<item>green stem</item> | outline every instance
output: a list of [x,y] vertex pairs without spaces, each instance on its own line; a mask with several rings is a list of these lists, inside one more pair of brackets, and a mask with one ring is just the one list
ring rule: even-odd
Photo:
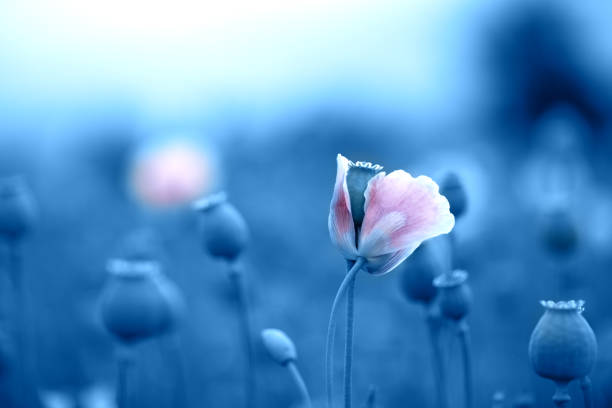
[[286,365],[300,393],[301,398],[302,402],[302,408],[311,408],[312,406],[311,399],[308,390],[304,381],[297,367],[293,361],[289,361]]
[[463,359],[464,377],[464,386],[465,408],[472,408],[472,370],[471,351],[469,333],[469,327],[465,321],[461,321],[459,324],[459,335]]
[[254,402],[254,368],[253,359],[254,361],[252,335],[249,312],[248,304],[245,287],[242,280],[242,275],[234,263],[230,267],[230,279],[235,291],[239,313],[239,319],[242,337],[246,351],[245,368],[246,375],[245,384],[246,391],[245,398],[245,406],[248,408],[252,407]]
[[333,358],[333,349],[335,326],[337,315],[337,308],[345,293],[349,283],[365,263],[365,259],[360,257],[355,262],[347,273],[338,290],[334,299],[331,310],[330,315],[326,340],[325,363],[325,372],[327,403],[328,408],[333,408],[333,372],[332,368]]
[[580,386],[583,394],[584,402],[584,408],[592,408],[593,404],[592,403],[592,384],[590,378],[587,376],[580,381]]
[[427,306],[426,315],[426,323],[428,327],[430,346],[431,344],[431,352],[433,368],[434,379],[439,408],[447,408],[447,391],[443,360],[439,337],[441,323],[441,316],[435,310],[432,305]]
[[356,274],[354,274],[348,284],[347,295],[346,322],[345,354],[344,371],[344,404],[345,408],[351,408],[352,402],[352,369],[353,347],[354,325],[354,295],[356,278]]

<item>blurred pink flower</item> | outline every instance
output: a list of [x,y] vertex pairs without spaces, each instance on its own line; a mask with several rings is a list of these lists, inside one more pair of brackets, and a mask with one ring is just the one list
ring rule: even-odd
[[454,218],[449,209],[449,202],[444,196],[440,195],[438,186],[430,177],[422,176],[415,178],[403,170],[397,170],[386,175],[380,166],[362,162],[353,163],[339,154],[337,158],[337,176],[331,204],[328,225],[331,238],[346,259],[355,260],[360,256],[367,260],[365,269],[372,274],[383,274],[391,271],[410,255],[422,242],[441,234],[449,233],[454,226]]
[[155,207],[169,207],[189,203],[204,193],[211,183],[211,166],[204,152],[194,145],[184,141],[176,140],[158,146],[145,152],[137,157],[132,167],[130,178],[130,186],[133,193],[142,203]]

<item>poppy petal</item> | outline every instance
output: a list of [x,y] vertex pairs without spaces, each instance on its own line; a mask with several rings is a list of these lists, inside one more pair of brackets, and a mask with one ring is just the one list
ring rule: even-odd
[[376,177],[371,180],[366,191],[365,215],[359,239],[359,254],[368,258],[384,255],[411,249],[410,253],[415,249],[425,240],[451,231],[454,225],[454,217],[450,212],[448,200],[444,196],[440,195],[438,185],[430,178],[425,176],[413,177],[405,171],[399,170],[382,177]]
[[330,207],[328,222],[329,233],[332,241],[340,250],[343,255],[346,259],[356,259],[357,255],[355,233],[355,228],[350,209],[350,203],[346,181],[346,176],[349,165],[349,160],[338,153],[337,160],[337,173],[335,185]]

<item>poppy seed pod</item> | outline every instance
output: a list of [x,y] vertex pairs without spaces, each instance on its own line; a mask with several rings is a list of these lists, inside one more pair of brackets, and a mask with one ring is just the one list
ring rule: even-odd
[[552,253],[559,254],[570,254],[576,249],[578,241],[578,234],[576,226],[568,212],[563,210],[557,210],[546,217],[543,228],[543,237],[545,245]]
[[514,399],[512,407],[515,408],[531,408],[535,407],[535,403],[534,398],[531,394],[525,393],[521,393],[523,394],[520,394]]
[[410,300],[426,304],[430,304],[436,296],[438,291],[433,282],[436,277],[441,274],[440,267],[436,263],[428,249],[427,244],[425,243],[420,246],[404,264],[400,279],[400,284],[403,294]]
[[597,351],[597,344],[595,334],[582,314],[584,307],[584,301],[572,301],[565,302],[542,301],[545,312],[538,322],[531,336],[529,344],[529,355],[531,363],[536,373],[542,377],[562,383],[585,377],[591,370],[595,362]]
[[30,192],[22,178],[15,176],[0,179],[0,235],[11,238],[18,238],[24,235],[31,227],[33,223],[35,215],[35,207],[33,198]]
[[297,359],[297,354],[295,346],[291,339],[281,330],[269,328],[271,329],[265,329],[261,332],[261,336],[264,346],[271,357],[280,365],[285,365],[288,363]]
[[161,334],[169,329],[172,325],[171,321],[174,317],[167,294],[168,290],[161,284],[159,265],[154,262],[131,262],[123,260],[114,260],[109,263],[110,278],[102,293],[101,308],[103,322],[108,330],[123,343],[132,343]]
[[503,408],[505,404],[506,398],[505,393],[502,391],[497,391],[493,394],[492,399],[492,407],[495,408]]
[[458,321],[462,319],[469,313],[472,302],[472,293],[470,288],[466,283],[468,275],[466,271],[456,270],[449,274],[445,274],[441,275],[434,280],[434,284],[440,291],[439,305],[443,316],[449,319]]
[[460,218],[466,211],[468,206],[467,194],[459,177],[456,173],[452,172],[446,175],[440,186],[440,193],[446,197],[450,204],[450,210],[456,219]]
[[248,227],[243,217],[233,205],[227,201],[227,195],[222,192],[195,202],[193,207],[200,215],[200,225],[202,238],[204,247],[212,256],[223,258],[227,260],[233,260],[238,257],[248,242]]

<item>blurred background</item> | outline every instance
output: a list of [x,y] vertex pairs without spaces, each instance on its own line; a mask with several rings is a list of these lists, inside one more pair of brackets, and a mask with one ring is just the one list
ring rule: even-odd
[[[223,189],[248,223],[251,239],[240,261],[248,288],[254,332],[273,326],[288,332],[299,350],[298,364],[315,401],[322,401],[325,333],[331,302],[345,271],[345,261],[328,239],[327,220],[336,168],[335,154],[429,176],[440,182],[449,170],[458,174],[467,192],[469,209],[456,226],[457,264],[469,272],[475,300],[470,322],[474,349],[475,407],[490,407],[493,393],[503,391],[508,408],[521,394],[533,397],[537,406],[549,406],[553,385],[533,374],[527,355],[528,338],[542,311],[539,299],[586,299],[585,315],[599,338],[599,360],[592,376],[599,407],[612,406],[612,307],[610,266],[612,262],[612,47],[612,4],[598,1],[487,1],[477,0],[410,1],[195,1],[153,2],[140,0],[93,2],[26,0],[18,2],[0,0],[0,176],[21,175],[31,190],[37,206],[36,223],[21,244],[26,325],[32,379],[46,407],[114,407],[116,346],[100,320],[99,297],[107,278],[106,262],[121,252],[121,241],[143,227],[156,235],[164,272],[183,293],[187,310],[174,335],[184,364],[186,407],[238,407],[243,399],[242,346],[225,264],[203,252],[191,201]],[[404,298],[398,286],[402,268],[382,277],[361,275],[357,281],[354,395],[360,406],[372,384],[377,387],[380,407],[434,407],[435,398],[422,308]],[[130,407],[175,407],[171,344],[164,338],[139,344],[130,385]],[[298,394],[286,373],[255,344],[256,407],[290,407]],[[568,250],[552,251],[547,238],[552,216],[562,211],[577,239]],[[461,393],[458,345],[446,340],[453,396]],[[0,369],[0,406],[11,399],[11,370]],[[10,290],[7,273],[1,273],[3,299]],[[4,251],[0,251],[0,271],[8,265]],[[11,341],[0,357],[10,361]]]

